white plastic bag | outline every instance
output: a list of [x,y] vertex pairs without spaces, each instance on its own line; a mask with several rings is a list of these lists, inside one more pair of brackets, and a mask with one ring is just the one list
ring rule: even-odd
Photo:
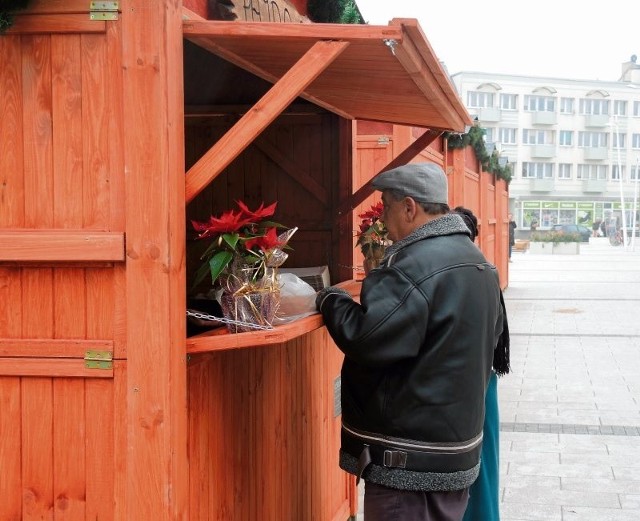
[[315,303],[316,297],[316,292],[314,288],[298,276],[291,273],[279,273],[278,278],[280,289],[280,303],[279,308],[273,321],[273,325],[288,323],[301,318],[308,316],[317,312]]

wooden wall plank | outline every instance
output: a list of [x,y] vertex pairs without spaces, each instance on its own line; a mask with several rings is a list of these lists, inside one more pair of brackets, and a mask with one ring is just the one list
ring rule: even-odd
[[7,357],[5,358],[0,358],[0,375],[9,376],[32,376],[55,377],[75,377],[98,378],[113,378],[113,369],[89,369],[85,367],[85,361],[82,359],[62,359],[40,358]]
[[[109,130],[110,120],[117,108],[111,106],[114,102],[108,98],[113,88],[107,75],[112,71],[112,65],[108,63],[107,39],[102,35],[81,35],[82,91],[82,99],[88,101],[83,104],[82,124],[83,132],[83,161],[86,166],[80,183],[84,205],[82,209],[84,227],[92,229],[104,229],[108,226],[114,229],[110,220],[111,188],[110,183],[111,177],[118,177],[117,171],[112,171],[109,163],[111,146],[115,148],[120,144],[117,139],[111,139]],[[118,202],[122,207],[122,199]],[[120,117],[114,120],[121,121]],[[114,137],[119,136],[117,131]],[[115,149],[112,153],[117,154]],[[116,59],[116,64],[120,61]]]
[[22,511],[21,462],[20,458],[21,450],[21,412],[20,379],[16,377],[0,377],[0,434],[0,462],[2,462],[2,479],[0,479],[0,519],[9,520],[17,520],[22,518]]
[[2,74],[0,74],[0,112],[1,116],[0,121],[0,166],[0,228],[22,225],[24,218],[23,140],[22,113],[22,72],[20,66],[20,38],[5,35],[0,40],[0,63],[2,63]]
[[186,284],[184,255],[185,229],[183,105],[182,76],[182,33],[181,2],[170,0],[152,3],[145,0],[131,0],[121,25],[123,57],[123,112],[126,116],[124,127],[125,202],[127,247],[126,292],[127,393],[126,404],[126,467],[118,470],[125,477],[127,503],[124,519],[151,519],[159,521],[188,518],[188,469],[186,431],[187,426],[185,352],[185,288]]
[[[94,141],[98,139],[91,157],[91,164],[100,159],[93,156],[97,150],[104,150],[107,155],[107,173],[103,176],[97,176],[102,182],[102,194],[109,186],[109,207],[108,222],[111,230],[122,230],[125,226],[125,202],[124,176],[125,172],[124,157],[124,128],[123,75],[121,42],[122,38],[121,24],[109,24],[106,36],[106,57],[102,68],[104,76],[99,76],[100,81],[96,76],[102,73],[99,69],[92,74],[95,82],[102,81],[101,88],[98,88],[98,94],[104,93],[104,105],[102,115],[95,114],[88,118],[88,112],[84,112],[86,122],[97,126],[92,133]],[[106,133],[97,130],[98,120],[106,129]],[[100,219],[95,218],[99,215],[95,212],[88,214],[94,216],[96,226],[100,223]],[[103,168],[99,162],[95,168],[102,172]],[[91,221],[85,216],[85,225],[90,226]],[[88,69],[83,66],[83,72]],[[83,85],[87,79],[83,78]],[[83,38],[90,40],[89,36]]]
[[57,268],[53,273],[53,285],[55,298],[54,305],[54,338],[62,338],[69,339],[86,337],[86,311],[85,270],[76,268]]
[[113,351],[113,341],[109,340],[95,340],[73,339],[68,338],[50,339],[8,338],[0,338],[0,357],[70,357],[83,358],[87,350],[102,351]]
[[53,521],[53,442],[52,435],[53,413],[53,401],[52,382],[50,378],[22,378],[21,394],[22,398],[22,412],[21,423],[22,427],[21,450],[22,484],[22,521]]
[[[75,13],[87,13],[90,5],[84,0],[30,0],[29,5],[29,13],[50,13],[54,14]],[[22,13],[24,11],[18,11],[18,13]]]
[[22,274],[22,297],[19,301],[22,307],[22,336],[33,338],[52,338],[54,329],[53,316],[53,277],[51,269],[44,268],[42,269],[23,269]]
[[53,228],[53,193],[52,160],[52,109],[51,76],[51,39],[47,36],[30,36],[23,38],[22,71],[23,78],[24,150],[24,184],[25,206],[25,226],[29,228]]
[[57,129],[52,138],[53,154],[53,188],[54,192],[53,213],[53,227],[60,229],[68,228],[77,229],[82,227],[83,192],[82,175],[83,170],[82,137],[83,133],[82,122],[82,96],[80,35],[54,36],[51,39],[52,105],[52,117]]
[[112,261],[117,262],[124,261],[124,232],[106,232],[70,230],[50,230],[0,230],[0,261]]
[[7,30],[7,34],[22,34],[26,35],[33,34],[78,33],[88,33],[93,32],[100,33],[104,33],[106,28],[106,22],[89,19],[88,14],[68,14],[63,17],[56,14],[35,14],[31,15],[16,15],[14,24]]
[[20,337],[22,333],[22,310],[21,301],[22,297],[21,284],[21,268],[6,267],[0,266],[0,337],[15,338]]
[[83,396],[84,401],[86,439],[81,441],[84,447],[86,463],[86,468],[90,470],[86,484],[85,520],[104,519],[108,520],[115,519],[114,514],[114,462],[117,454],[122,454],[121,445],[116,446],[115,439],[115,429],[116,417],[122,416],[116,409],[114,401],[114,388],[115,382],[121,380],[117,368],[114,372],[114,380],[98,379],[88,379],[84,381],[85,392]]
[[[92,479],[93,473],[92,468],[86,468],[86,455],[85,451],[86,435],[85,387],[83,379],[60,378],[53,381],[53,451],[54,473],[53,478],[54,516],[56,521],[85,521],[85,517],[87,472]],[[91,440],[95,443],[99,443],[100,438]],[[90,423],[95,418],[88,418]]]

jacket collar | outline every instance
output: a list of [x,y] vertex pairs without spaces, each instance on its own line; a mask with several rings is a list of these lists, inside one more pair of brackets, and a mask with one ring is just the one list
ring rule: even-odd
[[385,260],[407,246],[421,240],[433,237],[464,233],[470,238],[470,233],[468,228],[460,215],[453,213],[448,213],[419,227],[406,237],[394,243],[390,246],[386,248],[383,260]]

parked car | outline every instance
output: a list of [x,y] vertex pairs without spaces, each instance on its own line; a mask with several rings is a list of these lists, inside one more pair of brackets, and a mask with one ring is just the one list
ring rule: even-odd
[[592,234],[592,230],[586,226],[573,224],[557,224],[552,226],[552,231],[556,232],[565,233],[576,233],[580,234],[582,242],[588,242]]

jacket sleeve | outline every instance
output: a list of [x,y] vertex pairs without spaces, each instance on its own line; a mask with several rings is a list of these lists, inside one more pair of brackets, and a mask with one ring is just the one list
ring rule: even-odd
[[329,332],[338,347],[349,357],[360,363],[372,366],[382,366],[402,360],[415,357],[425,340],[429,310],[428,302],[424,295],[403,273],[391,267],[375,269],[364,279],[360,297],[360,305],[349,296],[338,293],[328,293],[322,302],[320,309]]

